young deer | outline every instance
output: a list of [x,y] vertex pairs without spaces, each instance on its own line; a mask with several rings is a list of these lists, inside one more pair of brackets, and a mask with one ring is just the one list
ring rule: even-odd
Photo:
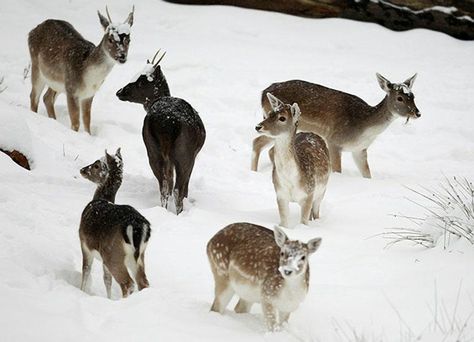
[[86,206],[82,214],[79,233],[83,258],[81,290],[84,291],[89,277],[94,256],[103,262],[103,276],[108,298],[111,298],[112,275],[121,287],[123,297],[127,297],[133,290],[134,283],[128,272],[127,267],[131,272],[140,290],[149,286],[145,272],[144,255],[151,232],[150,223],[137,211],[131,206],[114,204],[116,194],[122,182],[123,163],[119,148],[113,157],[106,152],[105,157],[81,169],[80,172],[83,177],[97,184],[97,188],[92,201]]
[[[372,107],[358,97],[353,95],[319,85],[299,80],[295,80],[272,84],[262,92],[262,106],[266,114],[271,108],[271,104],[264,95],[270,92],[285,102],[297,102],[302,110],[302,114],[299,125],[299,130],[313,132],[323,137],[328,143],[333,172],[341,172],[341,151],[352,151],[353,159],[364,178],[372,178],[367,160],[367,150],[376,137],[386,129],[392,121],[398,117],[406,118],[407,122],[411,118],[417,118],[422,116],[415,104],[412,89],[416,74],[402,83],[392,83],[378,73],[377,78],[380,86],[386,93],[385,98],[377,105]],[[262,136],[254,139],[251,170],[256,171],[261,150],[273,141],[272,137]]]
[[48,19],[29,32],[28,42],[31,59],[31,74],[32,88],[30,96],[31,111],[38,112],[39,98],[45,86],[49,87],[43,98],[49,117],[56,119],[54,104],[58,93],[65,93],[67,97],[67,103],[72,129],[78,131],[80,124],[79,114],[82,108],[82,117],[85,129],[90,134],[90,123],[91,107],[94,96],[117,61],[122,64],[126,62],[130,39],[130,28],[133,23],[133,9],[124,23],[112,23],[107,9],[108,20],[98,12],[100,22],[105,31],[103,38],[98,46],[86,40],[66,21]]
[[[147,66],[137,79],[128,84],[117,92],[117,96],[120,100],[142,104],[147,114],[144,120],[142,135],[147,151],[150,166],[159,183],[161,196],[161,205],[167,209],[169,197],[173,191],[177,215],[183,211],[183,199],[188,197],[188,186],[195,160],[205,141],[206,133],[204,126],[198,114],[191,105],[182,99],[171,96],[167,82],[160,68],[159,63],[165,54],[154,64],[154,60],[158,54],[159,50],[151,62],[147,61]],[[176,182],[174,182],[174,173],[176,173]]]
[[295,311],[307,294],[309,283],[309,256],[317,250],[322,242],[321,238],[315,238],[306,243],[294,240],[289,240],[283,231],[277,227],[272,231],[264,227],[248,223],[234,223],[224,228],[214,235],[207,245],[207,253],[215,283],[215,298],[210,310],[222,313],[235,293],[240,297],[234,310],[238,313],[249,313],[253,303],[261,303],[266,324],[269,330],[274,331],[280,329],[282,323],[288,321],[290,314]]
[[276,193],[281,226],[288,227],[289,202],[297,202],[301,207],[301,223],[308,224],[308,220],[319,218],[319,212],[320,204],[324,195],[330,172],[329,153],[324,140],[319,136],[313,133],[296,133],[297,127],[301,113],[297,103],[290,105],[284,103],[270,93],[266,93],[272,107],[266,119],[256,126],[256,131],[274,140],[275,144],[270,153],[273,164],[273,182]]

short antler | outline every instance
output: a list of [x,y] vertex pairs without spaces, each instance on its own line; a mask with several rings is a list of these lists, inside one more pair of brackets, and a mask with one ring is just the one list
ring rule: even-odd
[[157,67],[166,54],[166,51],[165,51],[154,65],[154,67]]
[[152,63],[153,65],[157,56],[161,50],[160,48],[155,54],[153,58],[152,59],[151,65]]
[[108,9],[108,7],[106,4],[106,12],[109,22],[112,23],[111,17]]

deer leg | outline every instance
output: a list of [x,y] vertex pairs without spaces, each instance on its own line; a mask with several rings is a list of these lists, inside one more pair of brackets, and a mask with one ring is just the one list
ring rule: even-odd
[[280,311],[279,313],[280,323],[283,323],[288,322],[290,316],[290,312],[284,312]]
[[289,204],[289,200],[277,196],[277,202],[279,211],[280,219],[280,226],[284,227],[288,227]]
[[342,169],[341,164],[341,155],[342,149],[338,146],[332,144],[328,144],[328,148],[332,167],[332,171],[335,172],[341,173]]
[[91,114],[91,109],[93,98],[93,97],[90,98],[82,100],[81,107],[82,105],[82,118],[84,126],[85,129],[87,133],[91,134],[90,128]]
[[93,255],[89,252],[90,251],[81,244],[81,248],[83,257],[82,270],[82,279],[80,289],[84,292],[89,278],[90,276],[91,268],[93,261]]
[[167,208],[168,206],[168,202],[173,190],[173,185],[174,181],[173,176],[173,169],[171,161],[168,158],[162,165],[161,173],[162,173],[160,185],[161,203],[162,207]]
[[194,159],[190,158],[186,160],[179,160],[179,159],[175,162],[176,170],[176,182],[174,191],[175,193],[175,200],[177,215],[183,211],[183,201],[184,197],[187,197],[188,187],[189,182],[192,171],[194,164]]
[[112,279],[112,275],[104,263],[103,266],[103,278],[106,290],[107,296],[110,300],[111,298],[111,293]]
[[278,312],[270,302],[266,300],[262,300],[262,308],[264,317],[268,330],[273,332],[278,331],[280,330],[280,326],[278,318]]
[[56,119],[56,116],[54,106],[55,101],[57,97],[57,92],[50,88],[49,87],[43,97],[43,101],[45,105],[48,115],[51,118]]
[[325,193],[326,189],[325,187],[321,190],[317,190],[315,191],[314,200],[312,204],[312,208],[311,213],[310,220],[319,219],[320,215],[319,213],[320,211],[320,205]]
[[137,272],[135,278],[135,280],[138,286],[139,291],[145,288],[149,288],[149,283],[145,273],[144,255],[144,251],[137,261]]
[[301,223],[308,226],[311,213],[311,211],[313,204],[313,194],[312,194],[306,198],[300,203],[301,209]]
[[271,149],[270,147],[269,153],[268,151],[269,157],[270,161],[271,159],[272,164],[274,164],[274,147],[272,147]]
[[263,148],[264,148],[268,145],[273,142],[273,138],[267,136],[261,135],[253,140],[253,148],[251,166],[251,170],[253,171],[257,171],[260,154]]
[[253,304],[254,303],[246,301],[241,298],[240,298],[234,309],[235,312],[238,313],[249,313]]
[[360,151],[354,152],[352,153],[353,157],[354,160],[360,172],[364,178],[371,178],[371,174],[367,159],[367,149],[365,149]]
[[71,127],[76,133],[79,129],[80,123],[79,119],[79,114],[80,110],[79,103],[77,98],[70,94],[67,94],[67,102],[71,123]]
[[121,287],[123,299],[127,297],[133,292],[134,283],[128,272],[127,268],[125,264],[125,258],[120,261],[118,260],[104,260],[104,263],[114,278]]
[[234,292],[230,286],[228,277],[226,276],[217,275],[214,271],[215,289],[215,298],[213,303],[211,307],[211,311],[219,312],[219,313],[223,314],[225,309],[232,298],[234,294]]
[[37,113],[38,111],[39,98],[45,86],[45,82],[40,73],[39,68],[37,63],[32,60],[31,75],[32,89],[30,95],[30,110]]

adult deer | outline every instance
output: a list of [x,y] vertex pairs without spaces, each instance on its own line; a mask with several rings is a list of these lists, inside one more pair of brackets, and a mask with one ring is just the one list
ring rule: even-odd
[[315,238],[305,243],[295,240],[289,240],[281,228],[275,227],[274,232],[264,227],[248,223],[234,223],[217,232],[207,244],[207,253],[215,283],[215,298],[210,311],[223,312],[235,293],[240,297],[235,309],[236,313],[249,313],[253,303],[261,303],[267,328],[271,331],[279,330],[284,322],[288,321],[290,314],[297,309],[306,296],[310,282],[309,258],[320,246],[322,238]]
[[31,59],[31,74],[32,88],[30,96],[30,106],[32,111],[37,112],[38,108],[39,98],[45,87],[49,87],[43,98],[49,118],[56,118],[54,104],[59,93],[65,93],[67,97],[67,103],[72,129],[78,131],[80,124],[79,114],[82,108],[82,118],[85,129],[90,135],[90,119],[92,102],[95,95],[114,65],[118,63],[122,64],[126,62],[130,40],[130,28],[133,24],[134,10],[130,13],[124,23],[113,23],[107,10],[108,19],[98,12],[100,23],[105,31],[101,42],[96,46],[83,38],[81,34],[67,21],[49,19],[40,24],[29,33],[28,42]]
[[[167,82],[159,64],[164,55],[164,53],[155,64],[154,60],[160,51],[158,51],[150,64],[148,60],[145,69],[131,82],[118,91],[116,95],[120,100],[142,104],[147,114],[144,120],[142,133],[148,156],[150,166],[160,185],[161,201],[162,206],[167,208],[169,199],[173,191],[177,215],[183,211],[183,199],[188,197],[188,187],[195,160],[205,141],[206,133],[203,123],[199,115],[193,107],[183,99],[171,96]],[[176,182],[173,180],[176,173]]]
[[[371,174],[367,159],[367,150],[377,136],[385,130],[394,119],[401,117],[407,120],[419,118],[421,114],[415,104],[412,88],[416,74],[402,83],[393,83],[377,73],[377,79],[380,86],[387,94],[377,106],[371,106],[357,96],[309,82],[298,80],[294,80],[273,84],[263,91],[261,102],[265,114],[271,110],[271,105],[265,95],[268,91],[286,103],[298,103],[302,113],[298,128],[299,130],[313,132],[323,137],[328,145],[333,172],[341,172],[341,151],[350,151],[359,170],[364,178],[371,178]],[[261,149],[273,142],[272,137],[261,136],[254,139],[251,169],[256,172]]]

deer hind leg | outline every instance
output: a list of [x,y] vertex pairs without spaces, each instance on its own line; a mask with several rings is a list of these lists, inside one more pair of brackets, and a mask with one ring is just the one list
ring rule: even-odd
[[367,159],[367,149],[363,149],[365,150],[354,152],[352,153],[353,157],[354,160],[360,172],[364,178],[371,178],[371,174]]
[[240,298],[234,309],[235,312],[238,313],[249,313],[253,304],[254,303],[246,301],[241,298]]
[[314,200],[312,204],[311,214],[310,219],[311,220],[319,219],[320,215],[320,207],[322,200],[324,197],[326,189],[325,185],[322,189],[316,189],[314,196]]
[[159,171],[160,175],[158,178],[160,185],[161,203],[162,207],[167,208],[168,206],[169,199],[172,193],[174,180],[173,177],[173,168],[172,164],[168,158],[162,163]]
[[89,278],[90,276],[91,268],[93,261],[93,256],[87,248],[81,244],[81,248],[83,257],[82,268],[82,277],[80,289],[84,292]]
[[175,163],[176,171],[176,182],[174,192],[175,201],[176,207],[176,211],[178,215],[183,211],[183,199],[187,196],[190,177],[193,169],[194,163],[194,158],[191,157],[187,159],[183,156],[185,158],[178,158]]
[[333,173],[334,172],[336,172],[341,173],[342,169],[341,164],[341,155],[342,149],[338,146],[328,143],[328,147],[330,158]]
[[82,118],[84,126],[85,129],[87,133],[91,134],[90,126],[91,118],[91,108],[93,100],[93,97],[90,98],[82,100],[81,106],[82,108]]
[[103,260],[105,265],[112,275],[113,277],[121,287],[123,299],[127,297],[133,292],[134,286],[134,282],[130,276],[128,272],[127,268],[125,264],[125,256],[119,260],[119,258],[107,259]]
[[223,275],[219,275],[213,271],[214,275],[215,285],[215,298],[213,303],[211,307],[211,311],[218,312],[222,314],[235,293],[230,286],[229,278]]
[[45,105],[48,115],[51,118],[56,119],[56,116],[54,106],[57,96],[57,92],[50,88],[49,87],[43,97],[43,101]]
[[71,123],[71,127],[74,131],[78,132],[80,125],[80,118],[79,116],[80,112],[80,108],[78,99],[74,96],[70,94],[67,94],[67,102]]
[[274,307],[268,300],[263,300],[262,303],[262,308],[265,321],[267,327],[269,331],[275,332],[280,330],[281,326],[278,319],[279,313]]
[[38,63],[32,60],[31,75],[32,89],[30,95],[30,110],[37,113],[38,111],[39,98],[45,86],[45,82],[43,78],[40,73]]
[[286,312],[280,311],[279,313],[280,323],[284,323],[288,322],[289,318],[291,313],[290,312]]
[[103,277],[104,283],[106,290],[107,296],[110,300],[111,298],[111,293],[112,279],[112,275],[104,263],[103,265]]
[[251,165],[251,170],[253,171],[257,171],[258,167],[259,158],[262,150],[263,149],[267,146],[272,143],[274,139],[270,137],[262,135],[253,140],[253,147]]
[[144,266],[144,253],[142,253],[138,258],[136,261],[133,256],[129,256],[127,262],[128,260],[127,265],[132,274],[132,276],[137,284],[138,288],[139,291],[150,286],[146,276]]
[[300,222],[305,225],[308,225],[311,214],[311,212],[313,204],[313,194],[310,194],[312,195],[306,197],[300,204],[301,208],[301,220]]
[[284,227],[288,227],[289,206],[289,201],[286,199],[277,196],[277,201],[280,219],[280,226]]

